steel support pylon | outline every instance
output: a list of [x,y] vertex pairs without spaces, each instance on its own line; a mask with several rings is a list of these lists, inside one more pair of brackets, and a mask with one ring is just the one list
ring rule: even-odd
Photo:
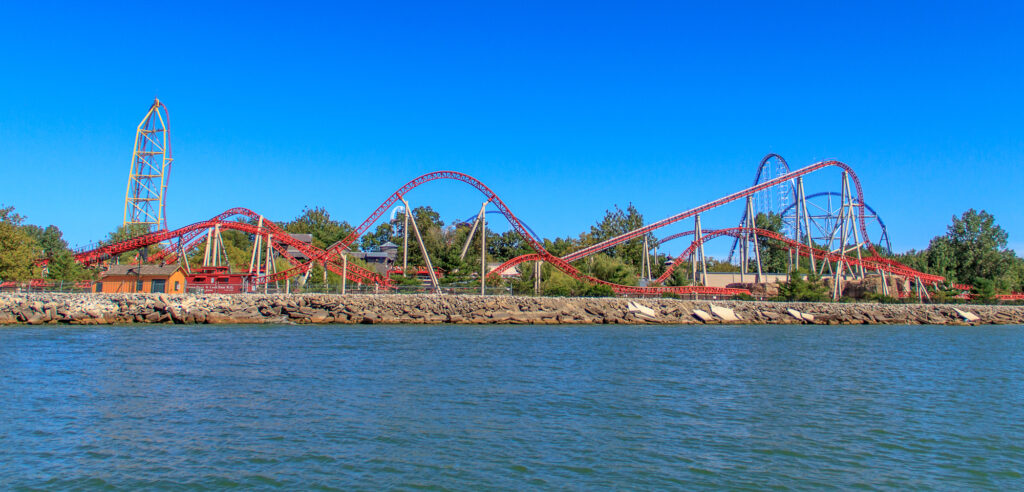
[[125,197],[123,221],[123,226],[138,225],[145,225],[148,231],[167,228],[165,211],[167,190],[172,160],[169,119],[166,106],[156,98],[137,128],[133,154]]
[[[413,231],[418,243],[427,268],[430,280],[435,293],[442,294],[436,274],[434,270],[426,248],[423,241],[414,217],[411,220]],[[406,221],[410,220],[408,211],[411,210],[408,203],[403,196],[402,201],[406,210]],[[407,271],[402,273],[407,275]]]

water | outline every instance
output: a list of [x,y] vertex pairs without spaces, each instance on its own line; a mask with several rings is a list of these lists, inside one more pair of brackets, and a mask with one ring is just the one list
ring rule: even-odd
[[87,489],[327,489],[520,489],[871,488],[894,489],[1024,489],[1024,327],[668,327],[264,326],[181,327],[0,327],[0,488]]

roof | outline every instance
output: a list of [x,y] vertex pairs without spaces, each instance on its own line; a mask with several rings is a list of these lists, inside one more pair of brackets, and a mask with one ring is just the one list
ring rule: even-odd
[[390,241],[389,241],[379,246],[381,250],[386,249],[397,249],[398,247],[399,246]]
[[292,238],[303,242],[308,244],[312,243],[313,235],[309,233],[288,233]]
[[119,265],[111,265],[107,270],[101,274],[101,277],[112,276],[140,275],[143,276],[170,276],[180,268],[176,265]]
[[376,258],[386,258],[391,259],[395,258],[396,254],[389,252],[374,252],[353,252],[349,254],[353,257],[361,259]]

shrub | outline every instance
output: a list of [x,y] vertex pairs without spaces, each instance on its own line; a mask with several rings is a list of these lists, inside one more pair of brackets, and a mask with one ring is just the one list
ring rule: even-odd
[[581,290],[580,295],[586,297],[613,297],[615,294],[612,288],[607,285],[599,284],[591,285],[587,284]]
[[806,279],[800,275],[796,274],[790,276],[789,281],[779,284],[779,298],[784,300],[791,301],[819,302],[828,300],[827,292],[828,288],[820,283],[820,278],[813,274],[808,274]]

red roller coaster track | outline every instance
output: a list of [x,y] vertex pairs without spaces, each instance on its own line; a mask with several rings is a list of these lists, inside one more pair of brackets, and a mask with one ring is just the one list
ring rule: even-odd
[[[819,162],[753,186],[719,199],[680,213],[599,243],[576,251],[563,257],[567,261],[573,261],[591,255],[632,239],[637,238],[671,224],[710,210],[742,198],[750,196],[760,191],[827,167],[837,167],[848,173],[854,184],[857,193],[856,206],[861,207],[864,202],[861,183],[851,168],[842,162],[832,160]],[[863,214],[858,214],[860,230],[865,238],[867,237],[867,227]],[[872,244],[866,243],[873,255],[879,256]]]
[[[805,244],[796,242],[792,239],[766,229],[737,227],[729,229],[715,230],[707,230],[703,232],[704,239],[694,243],[674,260],[668,271],[660,276],[657,281],[661,282],[667,279],[680,261],[688,260],[694,248],[710,239],[727,235],[742,240],[743,231],[748,231],[760,237],[777,240],[785,244],[788,249],[792,249],[802,256],[809,257],[809,253],[813,253],[813,258],[834,261],[841,259],[855,266],[862,266],[866,269],[879,270],[912,278],[916,277],[927,283],[938,283],[944,281],[943,277],[914,270],[892,259],[881,257],[869,257],[858,260],[854,257],[848,257],[816,247],[810,248]],[[694,231],[690,230],[670,235],[659,240],[657,244],[663,244],[676,239],[694,235]],[[954,288],[969,291],[971,287],[965,284],[954,284]]]
[[[858,194],[854,204],[859,207],[864,203],[861,183],[850,167],[838,161],[822,161],[748,188],[561,257],[551,254],[493,190],[472,176],[454,171],[441,171],[425,174],[410,181],[393,193],[368,217],[345,238],[323,250],[293,239],[275,224],[264,219],[263,227],[258,229],[255,225],[223,220],[234,215],[242,215],[255,220],[261,216],[247,209],[234,208],[209,220],[189,225],[173,231],[160,231],[80,253],[76,257],[77,261],[88,264],[142,247],[177,238],[190,245],[198,244],[203,230],[219,225],[223,228],[238,230],[249,234],[274,235],[274,246],[279,251],[290,245],[311,259],[305,263],[293,262],[296,266],[289,270],[265,277],[261,281],[273,281],[304,273],[316,262],[339,275],[343,273],[336,262],[351,245],[410,191],[429,182],[440,180],[452,180],[465,183],[481,192],[497,209],[535,252],[509,260],[489,275],[494,275],[525,261],[543,261],[576,279],[595,284],[610,286],[617,293],[642,294],[657,294],[662,292],[731,295],[746,292],[746,290],[707,287],[629,286],[614,284],[581,273],[569,262],[586,257],[682,220],[752,195],[765,189],[828,167],[836,167],[848,173]],[[944,278],[915,271],[895,261],[879,257],[872,243],[865,243],[874,256],[860,259],[809,247],[770,231],[753,229],[754,234],[778,241],[802,255],[808,255],[893,274],[919,278],[924,282],[940,282]],[[388,279],[350,263],[346,272],[349,279],[361,283],[373,283],[386,288],[393,286]],[[736,237],[744,232],[744,228],[706,230],[703,241],[722,236]],[[858,214],[860,230],[867,238],[864,214]],[[158,254],[158,259],[172,258],[176,253],[170,249]],[[699,242],[691,245],[680,258],[690,255]],[[659,278],[659,283],[672,274],[670,270]]]
[[810,247],[804,244],[767,229],[738,227],[734,228],[704,231],[701,238],[695,241],[681,254],[674,261],[656,281],[661,284],[671,276],[674,269],[685,259],[689,259],[700,245],[712,239],[724,236],[742,238],[745,233],[753,233],[759,237],[773,240],[785,245],[786,249],[790,249],[802,256],[836,262],[842,261],[848,265],[862,267],[868,270],[878,270],[911,278],[917,278],[926,283],[936,283],[944,281],[944,277],[919,272],[894,261],[878,257],[869,257],[860,259],[850,256],[846,256],[823,249]]
[[[172,231],[160,231],[140,236],[124,241],[104,246],[75,255],[75,259],[80,263],[87,265],[127,252],[173,239],[191,237],[195,233],[219,226],[223,229],[237,230],[249,234],[274,234],[274,245],[291,246],[310,258],[319,258],[324,255],[324,251],[293,238],[275,226],[265,229],[252,224],[219,220],[209,220],[195,223]],[[361,283],[375,283],[382,286],[390,286],[386,278],[353,264],[348,266],[346,273],[349,279]],[[313,263],[309,262],[289,271],[293,275],[305,272]],[[244,210],[243,214],[248,215],[253,212],[243,209],[233,209],[221,216],[228,216],[238,214],[237,210]],[[340,275],[342,271],[337,265],[325,264],[326,268]],[[260,279],[269,282],[286,278],[271,276]]]

